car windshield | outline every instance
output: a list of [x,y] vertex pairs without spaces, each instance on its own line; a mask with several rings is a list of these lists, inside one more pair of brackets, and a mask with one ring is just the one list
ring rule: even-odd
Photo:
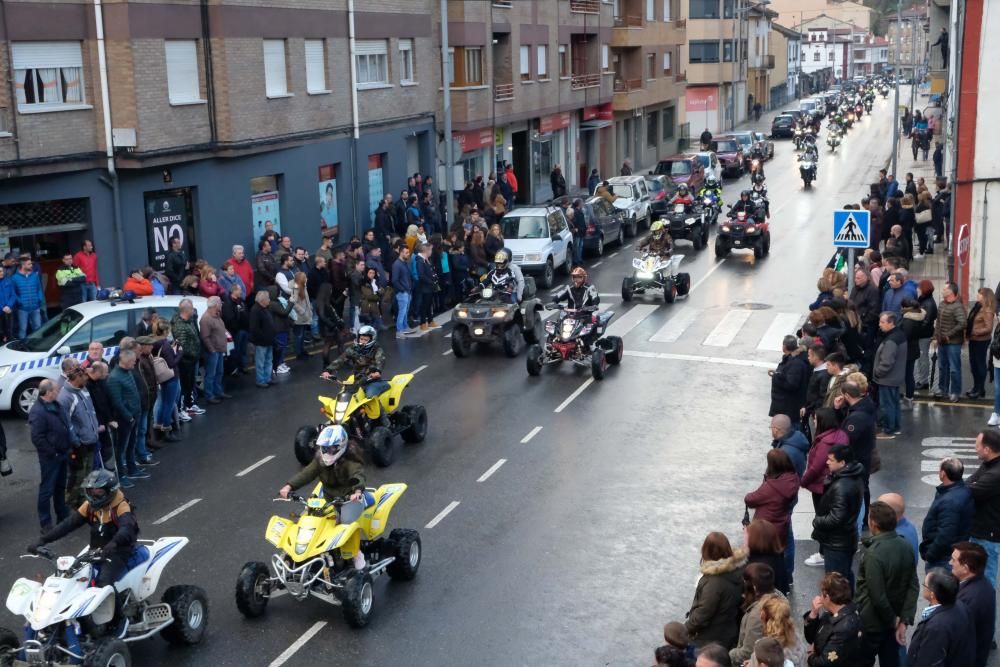
[[752,143],[753,139],[752,139],[751,135],[748,134],[744,135],[740,135],[736,138],[740,143],[744,145],[748,145]]
[[691,174],[691,164],[686,160],[679,160],[677,161],[672,161],[670,165],[669,176],[685,176]]
[[698,155],[697,158],[704,168],[708,168],[710,165],[710,156],[706,155]]
[[737,149],[737,142],[734,140],[716,141],[716,152],[735,152]]
[[775,119],[774,124],[777,125],[791,125],[793,122],[793,118],[790,116],[780,116]]
[[528,239],[539,239],[548,237],[548,226],[544,217],[540,216],[520,216],[507,214],[502,220],[502,233],[505,238]]
[[63,311],[56,317],[48,321],[39,329],[29,335],[24,339],[18,342],[16,349],[31,352],[43,352],[47,353],[67,334],[71,331],[83,320],[83,316],[76,310],[70,308]]
[[612,193],[620,197],[629,198],[636,198],[631,185],[629,184],[611,184]]
[[660,191],[664,189],[663,184],[657,179],[647,179],[647,186],[650,191],[655,193]]

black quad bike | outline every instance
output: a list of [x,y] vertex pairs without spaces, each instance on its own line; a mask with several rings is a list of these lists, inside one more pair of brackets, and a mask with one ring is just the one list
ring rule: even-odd
[[469,357],[475,343],[486,345],[500,341],[507,357],[516,357],[524,346],[522,340],[528,345],[542,341],[544,337],[543,323],[540,315],[543,308],[541,303],[535,296],[535,284],[533,277],[526,277],[522,304],[511,303],[510,295],[486,284],[476,285],[462,302],[455,307],[452,314],[453,327],[451,341],[452,351],[457,358]]
[[695,250],[702,250],[708,244],[710,222],[706,217],[705,209],[697,204],[674,203],[662,217],[673,240],[685,239],[692,242]]
[[527,351],[526,364],[529,375],[538,377],[544,367],[566,361],[578,366],[590,368],[593,379],[602,380],[609,365],[619,365],[623,357],[623,342],[621,337],[603,335],[614,314],[611,310],[601,312],[594,308],[567,310],[558,304],[547,304],[546,309],[558,309],[561,313],[545,324],[546,338],[542,343],[533,344]]

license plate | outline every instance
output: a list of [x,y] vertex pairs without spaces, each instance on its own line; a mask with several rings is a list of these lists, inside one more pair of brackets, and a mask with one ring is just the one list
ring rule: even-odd
[[743,244],[743,242],[744,241],[736,239],[738,240],[734,240],[733,243],[734,247],[741,247]]
[[482,336],[484,333],[484,329],[480,328],[474,328],[473,333],[477,336]]

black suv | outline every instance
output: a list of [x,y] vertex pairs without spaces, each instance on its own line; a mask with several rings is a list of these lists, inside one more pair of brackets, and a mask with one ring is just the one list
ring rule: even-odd
[[771,137],[774,138],[784,137],[791,138],[794,133],[795,118],[791,115],[783,114],[773,118],[771,129]]

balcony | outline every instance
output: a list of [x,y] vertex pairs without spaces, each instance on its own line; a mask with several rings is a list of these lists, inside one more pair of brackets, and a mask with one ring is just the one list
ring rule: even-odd
[[770,70],[774,69],[775,65],[775,56],[770,54],[766,55],[760,56],[758,62],[753,67],[753,69],[762,70]]
[[641,28],[643,25],[643,19],[641,15],[624,15],[622,16],[615,17],[614,22],[614,28]]
[[614,79],[613,110],[625,112],[678,99],[684,95],[685,84],[676,78],[669,76],[661,76],[654,79]]
[[571,90],[579,90],[588,88],[599,87],[601,82],[601,74],[573,74],[571,78]]
[[642,89],[643,87],[641,78],[629,79],[620,79],[616,78],[614,82],[614,93],[627,93]]
[[600,14],[600,0],[570,0],[570,11],[575,13]]
[[685,70],[684,72],[680,72],[676,77],[676,81],[679,82],[686,82],[687,80],[687,73]]
[[509,101],[514,99],[514,85],[511,83],[506,83],[504,84],[495,84],[494,89],[494,101],[499,102]]

